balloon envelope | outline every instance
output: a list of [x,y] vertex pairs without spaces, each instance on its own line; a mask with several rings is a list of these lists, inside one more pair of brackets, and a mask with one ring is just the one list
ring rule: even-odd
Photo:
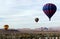
[[7,30],[8,30],[9,26],[10,25],[4,25],[4,29]]
[[48,3],[44,5],[43,7],[43,11],[48,17],[50,21],[52,16],[53,16],[57,9],[56,5],[55,5],[51,3]]
[[39,20],[39,18],[35,18],[35,22],[38,22]]

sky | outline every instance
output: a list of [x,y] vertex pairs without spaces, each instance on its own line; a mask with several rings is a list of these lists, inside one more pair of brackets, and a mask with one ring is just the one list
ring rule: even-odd
[[[6,24],[10,25],[9,26],[9,28],[17,29],[20,28],[31,28],[31,29],[43,27],[60,27],[60,1],[58,0],[0,0],[0,28],[5,28],[3,26]],[[46,3],[52,3],[56,5],[57,7],[57,11],[56,12],[51,19],[51,21],[49,21],[48,17],[45,15],[42,9],[43,7]],[[39,18],[39,22],[37,23],[35,22],[35,18],[38,17]]]

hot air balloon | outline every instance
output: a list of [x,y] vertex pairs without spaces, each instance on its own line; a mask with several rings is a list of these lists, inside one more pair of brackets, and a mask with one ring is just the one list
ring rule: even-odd
[[4,29],[7,30],[8,30],[9,26],[10,25],[4,25]]
[[56,5],[51,3],[48,3],[44,5],[43,7],[43,11],[48,17],[50,22],[52,16],[53,16],[57,9]]
[[39,20],[39,18],[35,18],[35,22],[38,22]]

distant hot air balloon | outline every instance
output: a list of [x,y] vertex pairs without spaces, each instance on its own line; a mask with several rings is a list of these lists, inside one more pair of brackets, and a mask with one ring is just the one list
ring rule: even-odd
[[53,16],[57,9],[56,5],[55,5],[51,3],[48,3],[44,5],[43,7],[43,11],[48,17],[50,22],[52,16]]
[[38,22],[39,20],[39,18],[35,18],[35,22]]
[[8,30],[9,26],[10,25],[4,25],[4,29],[7,30]]

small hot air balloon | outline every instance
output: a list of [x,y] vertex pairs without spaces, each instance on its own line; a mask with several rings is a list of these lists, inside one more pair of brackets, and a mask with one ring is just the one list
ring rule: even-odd
[[39,20],[39,18],[35,18],[35,22],[38,22]]
[[44,5],[43,7],[43,11],[48,17],[50,22],[52,16],[53,16],[57,9],[56,5],[55,5],[51,3],[48,3]]
[[9,26],[10,25],[4,25],[4,29],[7,30],[8,30]]

